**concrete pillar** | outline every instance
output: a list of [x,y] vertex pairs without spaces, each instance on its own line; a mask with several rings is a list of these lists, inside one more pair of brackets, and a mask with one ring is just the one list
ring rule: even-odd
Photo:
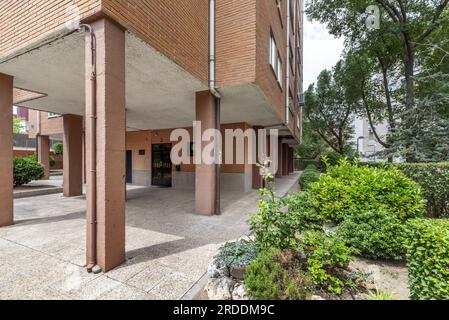
[[289,148],[290,157],[289,158],[289,172],[291,175],[294,171],[294,150],[293,148]]
[[[206,215],[213,215],[218,213],[217,204],[219,207],[219,199],[217,199],[217,195],[216,188],[219,183],[216,170],[217,170],[217,164],[206,164],[202,163],[196,165],[196,181],[195,194],[196,210],[197,214]],[[218,111],[216,99],[209,91],[196,92],[196,120],[201,122],[202,135],[208,129],[219,129],[217,125],[217,113]],[[202,142],[203,148],[211,142]]]
[[278,147],[278,168],[277,172],[276,177],[282,177],[283,173],[284,158],[283,149],[282,138],[279,138]]
[[285,176],[289,175],[288,170],[289,172],[289,148],[287,144],[282,144],[283,159],[282,174],[284,176]]
[[0,227],[8,226],[13,224],[13,131],[12,127],[13,87],[13,79],[11,76],[0,74],[0,165]]
[[41,180],[49,180],[50,178],[50,159],[49,161],[50,153],[50,140],[49,136],[39,135],[37,141],[38,139],[38,154],[37,156],[38,162],[44,166],[44,175]]
[[71,115],[64,115],[63,118],[64,135],[63,140],[64,150],[63,157],[64,181],[63,185],[64,197],[71,197],[83,195],[82,185],[83,187],[83,178],[82,165],[83,161],[82,142],[82,135],[83,125],[81,116]]
[[[253,189],[259,189],[263,188],[264,183],[263,178],[260,174],[260,167],[256,164],[255,163],[252,167],[252,174],[253,180],[252,178]],[[259,151],[259,131],[264,129],[261,127],[254,127],[253,129],[255,130],[256,136],[256,153],[258,157]],[[258,162],[262,161],[260,160],[262,159],[257,159]]]
[[[125,81],[125,31],[110,20],[104,18],[91,23],[96,36],[97,49],[96,53],[97,69],[96,102],[96,132],[91,132],[90,124],[94,121],[93,112],[91,80],[91,36],[86,32],[86,53],[85,57],[86,81],[86,168],[88,173],[96,169],[96,201],[94,205],[96,216],[96,263],[105,272],[109,271],[123,263],[125,259],[125,147],[126,121],[125,108],[126,104]],[[91,203],[94,197],[92,181],[88,178],[88,217],[92,214]],[[94,151],[91,136],[96,135],[96,163],[91,163],[90,156]],[[88,230],[88,248],[93,236]]]

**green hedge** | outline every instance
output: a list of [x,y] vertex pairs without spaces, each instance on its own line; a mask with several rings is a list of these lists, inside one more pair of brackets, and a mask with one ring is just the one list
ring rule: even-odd
[[449,162],[443,163],[423,163],[411,164],[407,163],[399,164],[377,163],[365,163],[362,165],[374,168],[381,168],[396,167],[402,171],[406,176],[421,186],[423,195],[427,202],[427,216],[433,218],[445,218],[449,217]]
[[311,184],[318,181],[320,177],[321,174],[319,170],[313,165],[309,165],[306,169],[301,175],[299,179],[299,184],[302,190],[306,190]]
[[449,220],[445,219],[417,219],[409,222],[408,226],[407,249],[407,256],[409,272],[409,283],[412,299],[421,300],[449,300]]
[[398,165],[399,169],[403,171],[405,175],[414,181],[422,187],[423,195],[427,202],[427,208],[428,216],[435,218],[449,217],[449,163],[430,163],[428,164],[402,164]]
[[386,259],[401,260],[405,258],[405,225],[395,214],[385,210],[373,210],[369,211],[355,213],[345,218],[338,228],[338,233],[345,241],[347,245],[356,250],[359,255],[369,258],[378,259]]
[[382,169],[360,166],[357,162],[353,163],[343,159],[337,166],[330,166],[327,173],[322,175],[318,182],[312,184],[309,189],[311,196],[310,202],[320,216],[327,221],[338,225],[349,215],[371,210],[387,210],[396,214],[399,219],[404,220],[422,217],[425,210],[425,204],[420,187],[408,178],[399,170],[393,167]]
[[19,158],[14,158],[14,167],[13,171],[14,181],[14,187],[16,187],[27,184],[35,180],[40,180],[44,175],[44,166],[37,162],[35,156],[29,156],[31,157]]
[[295,169],[299,171],[304,171],[308,166],[312,165],[316,167],[317,167],[320,165],[320,161],[312,159],[296,159],[295,162]]

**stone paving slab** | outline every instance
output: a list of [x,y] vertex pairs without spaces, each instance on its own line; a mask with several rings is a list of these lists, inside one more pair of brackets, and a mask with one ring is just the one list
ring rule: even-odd
[[[95,275],[87,273],[84,267],[85,261],[86,224],[85,215],[85,197],[64,198],[60,195],[49,195],[15,200],[15,226],[0,229],[0,299],[38,299],[53,300],[66,299],[89,300],[103,300],[134,299],[138,300],[181,299],[198,281],[205,273],[210,262],[224,243],[239,238],[248,232],[247,220],[258,208],[258,192],[254,191],[246,194],[227,192],[222,195],[223,214],[219,216],[207,217],[194,214],[194,191],[150,188],[130,188],[127,205],[126,240],[127,260],[125,264],[106,274]],[[298,174],[277,180],[277,194],[283,195],[296,185]]]

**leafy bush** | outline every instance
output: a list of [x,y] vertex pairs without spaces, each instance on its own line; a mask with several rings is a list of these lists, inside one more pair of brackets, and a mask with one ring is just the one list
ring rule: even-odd
[[302,270],[300,262],[291,252],[283,252],[279,250],[268,250],[262,252],[260,256],[248,268],[245,275],[245,286],[248,294],[252,299],[261,300],[304,300],[311,296],[313,284],[309,276]]
[[216,259],[228,267],[231,268],[247,267],[249,264],[257,258],[259,253],[259,249],[257,245],[254,241],[241,240],[239,241],[225,244],[220,250],[220,252]]
[[389,259],[400,260],[405,257],[405,243],[406,235],[404,223],[393,213],[385,210],[373,210],[354,213],[346,217],[344,221],[338,226],[338,233],[345,241],[347,245],[357,250],[359,254],[365,257],[377,259]]
[[329,236],[322,232],[310,231],[304,233],[301,241],[300,250],[305,254],[307,262],[307,270],[311,277],[314,284],[319,287],[334,294],[341,295],[345,284],[345,283],[338,275],[336,272],[338,268],[346,268],[352,260],[351,254],[353,253],[353,250],[346,246],[343,240],[334,236]]
[[396,213],[397,217],[403,220],[422,216],[424,210],[425,202],[422,197],[421,189],[418,185],[409,179],[400,171],[393,167],[389,167],[380,169],[361,166],[355,161],[351,163],[346,160],[341,160],[337,166],[329,166],[327,173],[320,176],[320,180],[310,186],[311,203],[317,211],[326,221],[338,224],[351,214],[364,211],[384,209]]
[[63,144],[59,143],[53,145],[53,149],[56,155],[62,155],[63,153]]
[[255,233],[257,242],[262,249],[274,248],[283,249],[295,248],[297,241],[296,233],[298,229],[298,222],[297,213],[289,211],[284,199],[277,199],[272,191],[265,189],[261,189],[261,198],[259,202],[259,212],[253,215],[248,222],[252,231]]
[[320,177],[321,174],[315,166],[309,166],[302,174],[299,179],[299,184],[302,190],[307,190],[310,184],[311,184],[318,181]]
[[449,163],[430,163],[426,164],[402,164],[398,166],[400,170],[404,172],[405,175],[420,185],[423,191],[423,195],[427,202],[427,209],[429,217],[441,218],[442,217],[449,217]]
[[32,156],[24,158],[14,158],[14,167],[13,171],[14,181],[14,187],[16,187],[27,184],[35,180],[40,180],[44,175],[44,167],[35,160],[36,156]]
[[408,222],[407,256],[409,272],[409,283],[412,299],[423,300],[449,300],[449,220],[445,219],[437,220],[425,219],[417,219]]
[[284,200],[290,213],[295,221],[294,227],[296,232],[302,232],[310,230],[322,231],[323,229],[324,222],[311,205],[309,200],[310,198],[310,193],[306,192],[301,192],[287,198]]
[[50,155],[49,160],[50,167],[54,167],[56,164],[55,158],[52,156],[51,157]]

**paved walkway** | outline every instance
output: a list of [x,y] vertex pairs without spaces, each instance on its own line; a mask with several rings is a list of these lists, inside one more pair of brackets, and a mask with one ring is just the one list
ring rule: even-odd
[[[207,217],[194,215],[194,192],[168,189],[144,188],[133,188],[128,192],[127,213],[127,262],[122,266],[106,274],[95,275],[85,272],[85,245],[86,239],[85,198],[63,198],[59,195],[51,195],[15,200],[16,225],[0,229],[0,299],[180,299],[204,274],[208,265],[223,243],[237,239],[249,231],[246,222],[250,215],[257,210],[258,195],[256,191],[247,194],[235,193],[226,193],[222,196],[223,212],[221,216]],[[298,174],[277,181],[276,188],[280,195],[287,193],[296,182]]]

